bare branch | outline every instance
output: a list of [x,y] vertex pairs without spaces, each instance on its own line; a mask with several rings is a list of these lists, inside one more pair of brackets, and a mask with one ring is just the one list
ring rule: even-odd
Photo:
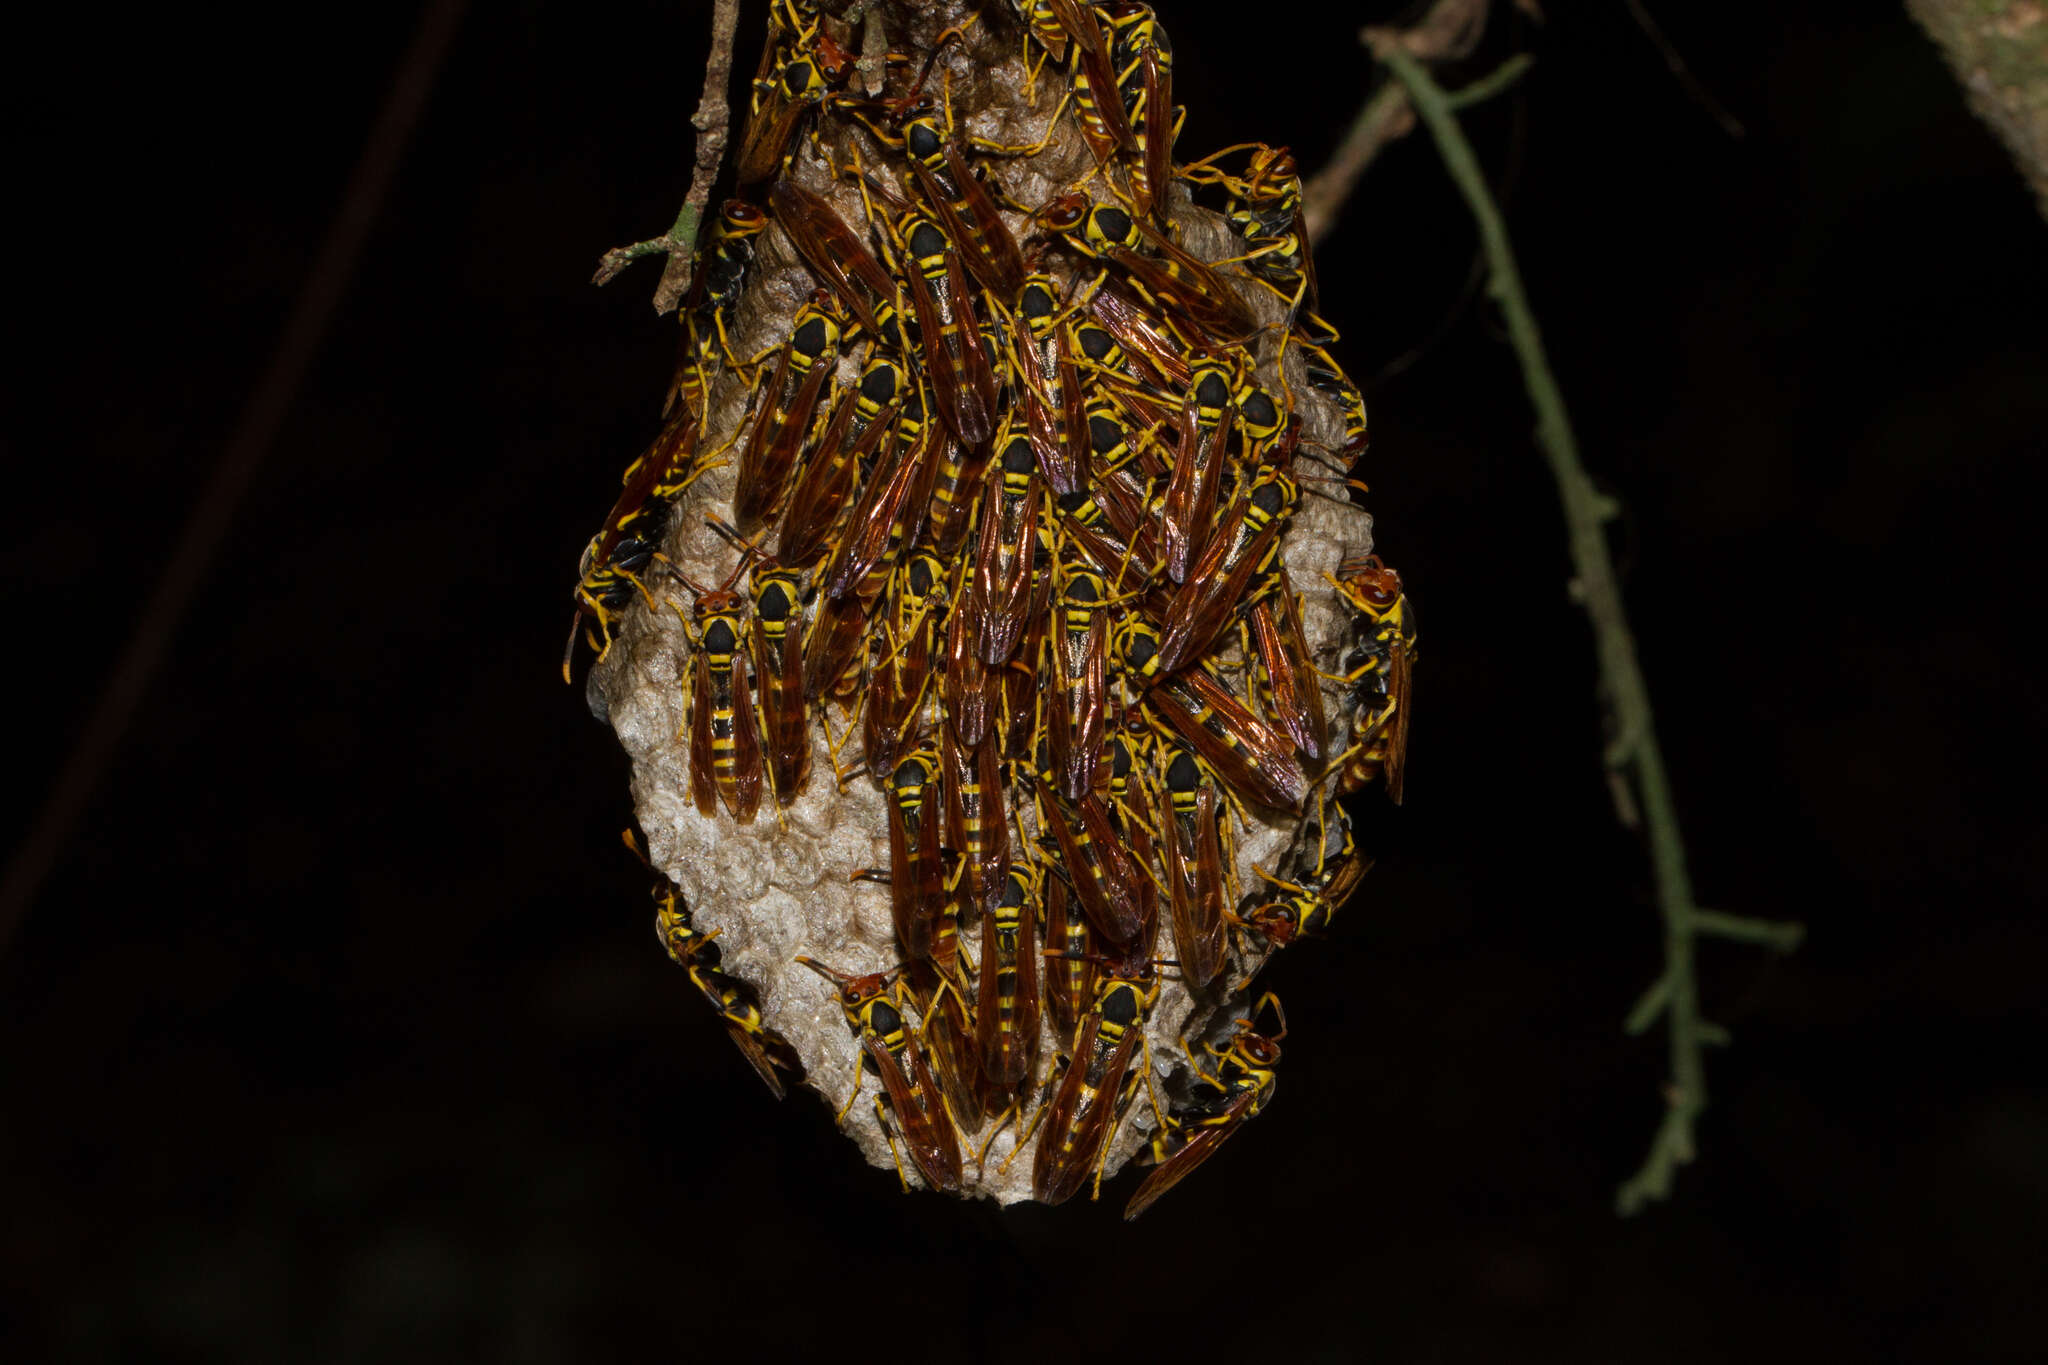
[[[1321,241],[1334,226],[1338,212],[1367,168],[1385,146],[1407,134],[1416,125],[1407,92],[1398,82],[1388,82],[1368,100],[1330,161],[1304,187],[1303,215],[1311,244]],[[1404,29],[1369,27],[1360,33],[1361,42],[1376,50],[1383,44],[1396,45],[1425,63],[1440,63],[1467,55],[1483,35],[1489,0],[1439,0],[1413,25]]]
[[1368,167],[1386,145],[1406,135],[1416,124],[1406,91],[1396,83],[1383,86],[1364,106],[1331,160],[1304,187],[1303,212],[1310,243],[1321,243],[1335,223],[1338,211]]
[[738,0],[714,0],[712,45],[706,64],[702,97],[691,122],[697,133],[692,180],[684,206],[670,229],[664,235],[605,252],[592,282],[600,286],[609,282],[630,262],[644,255],[667,254],[668,260],[652,300],[657,314],[673,312],[688,287],[699,229],[724,157],[731,116],[727,98],[738,14]]
[[1745,134],[1744,126],[1701,83],[1640,0],[1623,0],[1633,17],[1663,56],[1669,70],[1691,99],[1709,114],[1731,138],[1742,138]]

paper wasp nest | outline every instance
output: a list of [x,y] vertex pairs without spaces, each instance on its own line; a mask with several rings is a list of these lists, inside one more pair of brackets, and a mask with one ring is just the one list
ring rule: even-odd
[[[1371,518],[1348,501],[1342,472],[1363,441],[1363,408],[1332,359],[1285,245],[1299,191],[1291,173],[1159,172],[1170,108],[1170,50],[1149,9],[1078,4],[873,6],[857,30],[806,4],[777,6],[759,79],[734,102],[741,205],[703,245],[667,427],[586,560],[579,600],[602,656],[588,678],[589,702],[632,755],[634,806],[654,864],[679,891],[697,937],[668,941],[772,1084],[801,1072],[835,1110],[860,1086],[840,1125],[872,1162],[929,1185],[951,1132],[962,1195],[1031,1199],[1040,1146],[1054,1129],[1109,1174],[1160,1135],[1135,1034],[1123,1046],[1128,1106],[1078,1109],[1108,1119],[1100,1158],[1062,1091],[1068,1071],[1114,1055],[1116,1009],[1103,982],[1120,972],[1159,992],[1141,1019],[1159,1105],[1175,1117],[1157,1156],[1253,1111],[1248,1065],[1227,1059],[1254,973],[1286,934],[1226,915],[1214,979],[1191,989],[1176,936],[1176,853],[1209,809],[1180,822],[1165,773],[1186,752],[1215,796],[1226,906],[1280,898],[1263,874],[1341,899],[1363,865],[1336,870],[1337,792],[1384,765],[1389,655],[1353,584],[1371,547]],[[942,1075],[946,1012],[975,1070],[994,940],[984,931],[1010,865],[1038,878],[1036,1056],[1019,1082]],[[756,594],[789,545],[798,509],[831,528],[798,564],[804,604],[781,638],[818,656],[831,612],[857,621],[838,682],[801,707],[809,774],[794,794],[774,790],[774,664]],[[1318,694],[1325,730],[1312,758],[1282,737],[1251,637],[1291,584],[1308,650],[1294,676]],[[1093,828],[1118,845],[1124,903],[1150,907],[1149,927],[1121,944],[1095,926],[1085,959],[1042,937],[1052,896],[1078,921],[1095,919],[1073,836]],[[892,704],[909,718],[882,734],[884,780],[922,743],[946,758],[913,831],[891,830],[893,791],[869,771],[867,711]],[[943,890],[928,925],[957,925],[959,956],[904,943],[901,872],[927,837]],[[1220,731],[1280,746],[1301,798],[1275,807],[1218,774],[1232,757]],[[801,954],[851,976],[895,970],[875,1032],[901,1016],[895,1049],[852,1031],[832,982],[796,961]],[[998,255],[977,254],[986,231],[963,172],[1059,305],[1041,333]],[[985,643],[1014,616],[1019,640],[976,692],[949,662],[952,621],[966,612]],[[1002,847],[949,818],[960,772],[1000,774]],[[743,824],[716,769],[734,726],[753,731],[759,811]],[[1121,427],[1132,460],[1112,475],[1090,422],[1073,431],[1064,383]],[[1050,974],[1076,960],[1097,978],[1071,1035],[1055,1025]],[[1074,504],[1110,478],[1124,478],[1123,522],[1087,543]],[[1186,657],[1146,679],[1125,647],[1130,621],[1150,622]],[[922,614],[902,609],[912,556],[950,540]],[[1101,574],[1101,638],[1061,634],[1088,572]],[[1263,539],[1254,493],[1292,471],[1299,499]],[[798,379],[816,346],[796,344],[805,308],[838,331],[814,385]],[[845,481],[827,507],[794,505],[834,453],[847,453]],[[928,679],[911,710],[897,694],[910,638],[928,640]],[[884,1087],[881,1069],[914,1087],[920,1067],[983,1114]],[[904,367],[893,405],[859,406],[863,380],[889,359]],[[1122,305],[1124,353],[1098,356],[1077,330],[1111,319]],[[948,532],[935,488],[946,453],[975,472],[957,483]],[[1208,461],[1208,498],[1191,496],[1174,471],[1186,460]],[[873,563],[849,562],[848,541],[879,516]],[[1035,462],[1006,487],[1003,453],[1027,439]],[[850,258],[821,216],[834,217],[887,279]],[[1221,410],[1197,394],[1207,364],[1229,379]],[[1207,613],[1214,640],[1174,638],[1176,619]],[[1113,797],[1110,739],[1138,757]],[[1219,689],[1236,700],[1205,723],[1188,710]],[[1177,581],[1164,561],[1175,534],[1193,537]],[[970,313],[986,377],[951,321]],[[920,221],[944,232],[944,254],[921,251]],[[992,715],[979,742],[969,736],[974,695]],[[850,54],[885,50],[885,71],[857,70]],[[1216,272],[1186,284],[1176,249]],[[1094,761],[1076,757],[1075,734],[1097,738]],[[1099,697],[1099,732],[1073,718]],[[774,433],[786,430],[786,466],[774,470]],[[1215,1084],[1191,1076],[1185,1038]],[[722,668],[744,688],[736,719]],[[1074,1171],[1037,1176],[1071,1194]],[[715,932],[717,960],[688,956]]]

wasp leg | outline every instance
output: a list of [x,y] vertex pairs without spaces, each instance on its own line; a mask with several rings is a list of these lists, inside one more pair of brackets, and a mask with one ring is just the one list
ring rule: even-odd
[[901,1187],[906,1194],[911,1190],[903,1169],[891,1128],[886,1117],[886,1108],[880,1095],[876,1095],[874,1099],[877,1121],[883,1132],[889,1147]]

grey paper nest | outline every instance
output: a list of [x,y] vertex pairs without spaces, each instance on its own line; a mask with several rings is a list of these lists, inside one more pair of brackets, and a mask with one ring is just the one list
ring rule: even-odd
[[[872,1163],[932,1184],[900,1151],[902,1117],[872,1101],[883,1089],[829,982],[797,962],[801,954],[854,975],[894,970],[914,957],[899,939],[890,886],[851,874],[891,867],[890,797],[861,762],[857,713],[891,641],[860,650],[838,696],[809,708],[809,779],[783,802],[765,781],[758,816],[742,825],[722,803],[700,811],[691,776],[697,657],[691,588],[733,581],[742,553],[706,521],[741,522],[734,508],[742,455],[797,315],[824,283],[777,220],[751,239],[743,292],[725,315],[727,347],[698,359],[712,375],[686,451],[697,476],[674,502],[639,514],[658,529],[661,555],[639,567],[606,620],[610,642],[588,680],[589,703],[631,754],[633,804],[653,861],[721,952],[707,994],[724,992],[727,1020],[758,1003],[758,1027],[787,1042],[806,1079],[836,1111],[861,1086],[840,1124]],[[861,72],[832,68],[836,51],[877,50],[869,38],[803,6],[776,17],[754,102],[742,95],[734,126],[778,113],[776,83],[792,61],[816,61],[826,88],[796,114],[778,175],[819,196],[885,264],[891,208],[872,188],[864,201],[856,164],[908,206],[925,207],[902,148],[884,141],[909,113],[931,112],[1000,200],[1002,223],[1069,301],[1096,282],[1163,312],[1111,262],[1045,229],[1039,211],[1074,190],[1130,212],[1134,171],[1118,153],[1101,166],[1071,99],[1083,52],[1070,39],[1064,61],[999,5],[941,44],[970,11],[944,4],[872,8],[894,52],[879,98],[902,100],[932,56],[921,106],[860,103]],[[1346,498],[1339,455],[1360,444],[1329,375],[1305,372],[1303,308],[1237,266],[1218,270],[1258,328],[1239,344],[1214,347],[1296,424],[1288,441],[1260,453],[1245,436],[1229,437],[1231,469],[1205,532],[1219,534],[1261,459],[1293,472],[1305,491],[1276,539],[1285,582],[1292,583],[1328,726],[1316,758],[1304,760],[1310,794],[1293,810],[1224,800],[1231,896],[1255,899],[1275,876],[1321,866],[1299,846],[1303,819],[1338,822],[1335,799],[1364,689],[1331,679],[1371,668],[1370,624],[1335,583],[1341,566],[1371,551],[1372,518]],[[1249,987],[1275,940],[1232,923],[1221,972],[1200,990],[1160,966],[1156,1002],[1142,1022],[1153,1073],[1141,1079],[1146,1050],[1132,1052],[1130,1095],[1095,1166],[1111,1174],[1142,1149],[1166,1157],[1225,1112],[1231,1095],[1191,1071],[1184,1038],[1212,1073],[1248,1011]],[[1060,1036],[1043,1008],[1034,1071],[959,1136],[960,1193],[1008,1202],[1033,1197],[1034,1152],[1012,1158],[1058,1086],[1076,1038]],[[1070,808],[1035,785],[1032,739],[1046,724],[1041,703],[1030,736],[992,728],[1003,761],[1008,859],[1067,885],[1088,871],[1067,866],[1040,813]],[[794,481],[875,353],[900,356],[921,389],[932,448],[953,436],[928,373],[932,342],[914,325],[893,350],[837,306],[848,333],[810,419]],[[1146,747],[1152,833],[1174,836],[1160,767],[1183,740],[1146,705],[1144,686],[1109,659],[1106,710]],[[1198,205],[1176,177],[1150,229],[1204,262],[1245,257],[1244,223]],[[1187,395],[1128,380],[1133,437],[1170,464],[1180,450]],[[958,1004],[973,1008],[984,958],[982,916],[950,839],[942,854],[965,958],[956,969]],[[1125,563],[1106,611],[1110,628],[1185,599],[1157,565]],[[1181,667],[1207,670],[1258,711],[1239,621],[1250,602],[1235,604],[1212,646]],[[971,286],[972,309],[998,355],[1014,355],[1015,303]],[[1033,574],[1065,574],[1075,548],[1058,535],[1063,510],[1047,490]],[[1137,8],[1052,7],[1098,27],[1106,54],[1122,57]],[[1025,428],[1023,370],[997,371],[996,445]],[[1158,922],[1148,957],[1178,958],[1167,913],[1170,872],[1157,856],[1146,869]],[[947,725],[943,645],[913,729],[929,739]],[[1011,659],[1041,670],[1037,691],[1050,696],[1058,646],[1040,647],[1035,623]],[[1143,61],[1124,62],[1128,122],[1147,129]],[[913,1046],[924,1044],[933,998],[905,984],[904,1006]],[[806,628],[826,603],[823,563],[805,569]],[[998,482],[981,499],[958,555],[973,557]],[[867,607],[870,634],[885,629],[894,571]],[[764,553],[776,549],[776,516],[742,527]],[[1125,383],[1114,371],[1085,368],[1089,396]],[[1185,1131],[1162,1135],[1142,1080]],[[1062,594],[1027,594],[1041,619],[1062,611]],[[980,610],[962,573],[951,610]],[[971,150],[1044,142],[1028,156]],[[767,182],[739,186],[748,201],[769,202]],[[855,508],[873,492],[866,470],[850,500]],[[1138,952],[1095,936],[1104,957]],[[1110,817],[1124,831],[1135,817],[1126,804]],[[743,373],[725,352],[760,364]],[[743,645],[738,669],[758,671]]]

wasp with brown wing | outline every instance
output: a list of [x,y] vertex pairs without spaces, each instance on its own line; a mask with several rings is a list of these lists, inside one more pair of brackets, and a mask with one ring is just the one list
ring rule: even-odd
[[1210,361],[1195,368],[1183,405],[1178,451],[1165,496],[1163,526],[1167,574],[1175,584],[1184,584],[1212,531],[1217,494],[1225,471],[1227,447],[1235,405],[1229,369]]
[[1079,126],[1098,164],[1112,165],[1119,151],[1136,151],[1138,143],[1128,120],[1117,83],[1106,16],[1099,17],[1095,8],[1081,0],[1049,0],[1051,11],[1070,40],[1070,48],[1077,56],[1071,91]]
[[976,1011],[977,1037],[985,1077],[1000,1089],[1012,1090],[1030,1081],[1039,1043],[1040,993],[1036,924],[1045,875],[1034,863],[1011,864],[1005,873],[1003,894],[983,916],[979,995]]
[[744,555],[727,579],[715,589],[706,589],[678,573],[677,577],[696,599],[689,618],[671,601],[694,655],[692,695],[686,724],[690,733],[690,778],[694,802],[701,816],[713,816],[720,800],[738,824],[751,824],[758,807],[763,770],[756,718],[741,653],[746,633],[743,601],[731,588],[749,561]]
[[928,551],[918,551],[897,567],[889,587],[882,629],[871,642],[863,716],[864,747],[869,770],[878,782],[885,782],[919,738],[924,700],[929,690],[937,635],[947,614],[943,563]]
[[1088,431],[1081,377],[1070,349],[1071,330],[1062,315],[1051,277],[1037,273],[1028,279],[1017,296],[1017,313],[1024,326],[1015,333],[1018,371],[1021,375],[1027,432],[1046,479],[1056,495],[1068,495],[1088,486],[1090,481]]
[[[1229,784],[1261,804],[1278,809],[1297,809],[1309,791],[1308,779],[1288,740],[1261,721],[1208,671],[1198,665],[1156,680],[1143,695],[1143,706],[1156,712],[1169,728],[1191,745]],[[1146,677],[1161,642],[1157,627],[1136,617],[1124,624],[1112,646],[1131,677]]]
[[880,441],[894,430],[894,419],[901,404],[917,401],[904,367],[894,359],[877,355],[868,360],[858,384],[841,398],[820,440],[815,444],[789,502],[779,541],[779,557],[790,566],[807,567],[823,556],[834,540],[833,531],[845,520],[860,470],[871,457]]
[[1130,165],[1133,202],[1141,215],[1150,213],[1163,227],[1172,172],[1171,150],[1181,122],[1172,102],[1172,48],[1149,5],[1127,4],[1113,12],[1109,36],[1120,101],[1125,109],[1137,152]]
[[990,732],[999,685],[996,675],[990,673],[981,656],[982,610],[975,598],[971,563],[962,560],[948,620],[943,692],[948,722],[964,743],[978,746]]
[[897,413],[898,441],[877,461],[850,519],[838,537],[838,544],[824,579],[829,600],[855,596],[870,603],[886,584],[890,570],[921,527],[925,508],[921,494],[929,489],[930,457],[934,431],[919,408],[906,406]]
[[[876,1096],[876,1115],[894,1154],[896,1147],[888,1116],[894,1114],[914,1164],[930,1187],[948,1193],[959,1191],[962,1172],[957,1131],[901,1008],[907,994],[894,971],[856,976],[836,970],[805,956],[796,959],[831,982],[850,1029],[860,1044],[860,1070],[879,1076],[887,1102]],[[838,1114],[842,1121],[860,1090],[859,1081]]]
[[977,505],[988,455],[987,446],[972,448],[961,445],[943,426],[936,434],[937,448],[933,453],[929,503],[922,539],[944,559],[951,561],[963,541]]
[[892,230],[908,260],[904,268],[919,329],[918,347],[935,392],[939,414],[961,444],[977,448],[992,435],[997,404],[997,392],[987,344],[976,318],[960,255],[934,221],[913,210],[900,216]]
[[1068,802],[1043,775],[1039,779],[1040,825],[1049,830],[1061,861],[1052,871],[1067,877],[1092,927],[1111,943],[1122,946],[1134,943],[1146,928],[1138,884],[1150,872],[1136,865],[1097,794],[1090,793],[1077,802]]
[[[706,934],[697,929],[680,888],[664,874],[654,872],[658,879],[652,889],[656,908],[656,933],[669,957],[686,970],[691,981],[719,1015],[732,1041],[778,1100],[786,1095],[782,1072],[800,1082],[806,1077],[802,1063],[791,1044],[765,1023],[753,988],[723,972],[716,933]],[[627,847],[650,871],[654,870],[629,829],[622,836]]]
[[1009,859],[1008,830],[996,735],[985,735],[978,745],[964,745],[953,728],[943,727],[939,741],[944,763],[944,802],[950,845],[961,854],[961,874],[975,910],[986,915],[1003,892],[1003,875]]
[[1161,391],[1185,389],[1192,374],[1187,344],[1167,323],[1157,317],[1124,286],[1103,273],[1087,288],[1085,306],[1090,317],[1075,320],[1073,342],[1085,361],[1116,377],[1122,383],[1137,383]]
[[1400,805],[1404,791],[1417,635],[1414,611],[1403,591],[1399,574],[1372,555],[1340,564],[1337,575],[1330,580],[1354,611],[1367,637],[1346,661],[1351,666],[1340,681],[1353,688],[1353,743],[1342,758],[1343,774],[1339,788],[1346,794],[1362,789],[1376,776],[1384,776],[1388,798]]
[[889,273],[824,198],[785,178],[776,181],[770,191],[770,205],[776,218],[812,272],[824,282],[863,329],[886,344],[901,348],[905,340],[900,318],[897,287]]
[[[1125,1220],[1133,1220],[1202,1164],[1245,1123],[1269,1103],[1277,1087],[1276,1070],[1287,1028],[1279,1000],[1269,992],[1260,999],[1251,1016],[1236,1020],[1234,1033],[1225,1047],[1204,1043],[1204,1050],[1215,1062],[1207,1071],[1189,1052],[1195,1079],[1190,1099],[1168,1110],[1163,1128],[1153,1139],[1148,1152],[1154,1165],[1125,1208]],[[1270,1006],[1279,1023],[1277,1033],[1260,1033],[1255,1019]]]
[[[702,345],[716,335],[719,354],[736,366],[741,364],[729,338],[732,313],[744,289],[757,238],[767,225],[767,215],[759,206],[738,198],[727,199],[700,249],[697,270],[682,303],[685,346]],[[671,390],[686,389],[688,384],[674,384]],[[701,417],[701,402],[695,409]]]
[[1262,469],[1248,487],[1242,488],[1173,601],[1158,654],[1148,661],[1147,679],[1171,673],[1204,655],[1235,615],[1246,607],[1246,590],[1255,572],[1266,569],[1277,559],[1277,542],[1282,526],[1298,504],[1299,490],[1291,477],[1275,469]]
[[622,491],[597,535],[587,545],[579,563],[577,584],[572,593],[574,612],[562,666],[565,683],[572,681],[572,659],[586,616],[594,623],[596,634],[589,640],[600,660],[608,654],[612,639],[612,617],[637,595],[656,605],[641,575],[659,558],[659,545],[669,504],[701,471],[694,456],[701,424],[687,411],[670,418],[650,446],[624,471]]
[[[1152,961],[1145,958],[1111,960],[1080,1028],[1071,1057],[1066,1060],[1045,1116],[1033,1167],[1033,1198],[1047,1204],[1059,1204],[1072,1197],[1093,1174],[1097,1190],[1112,1138],[1137,1084],[1149,1082],[1151,1070],[1144,1026],[1160,989]],[[1148,1059],[1133,1077],[1130,1073],[1132,1060],[1143,1051]]]
[[[980,1125],[983,1113],[981,1072],[977,1030],[969,1012],[969,993],[960,950],[960,903],[948,895],[934,924],[932,953],[927,957],[910,960],[904,970],[913,1003],[923,1021],[919,1036],[949,1113],[960,1130],[971,1131]],[[868,871],[857,875],[871,880],[887,880],[887,871]]]
[[1095,571],[1082,569],[1067,572],[1059,595],[1058,629],[1051,634],[1050,662],[1051,684],[1050,744],[1062,796],[1077,803],[1096,787],[1106,735],[1107,693],[1105,673],[1111,597],[1106,579]]
[[[1227,147],[1198,162],[1180,167],[1178,174],[1191,183],[1220,185],[1231,196],[1226,219],[1246,242],[1247,252],[1237,259],[1251,275],[1288,303],[1287,326],[1298,330],[1304,341],[1321,345],[1338,339],[1336,330],[1319,317],[1316,273],[1303,214],[1302,188],[1294,159],[1287,150],[1253,143]],[[1216,165],[1223,157],[1248,148],[1252,152],[1243,176],[1231,176]]]
[[1176,957],[1191,988],[1205,987],[1222,967],[1225,932],[1224,916],[1227,896],[1217,787],[1191,748],[1176,746],[1167,765],[1165,776],[1172,818],[1164,841],[1170,915],[1173,923]]
[[1317,673],[1313,665],[1301,620],[1299,602],[1286,575],[1285,563],[1276,563],[1277,586],[1251,606],[1248,618],[1249,648],[1246,653],[1255,663],[1255,694],[1266,712],[1293,741],[1302,758],[1312,763],[1321,758],[1327,738],[1327,722]]
[[1045,1008],[1051,1017],[1055,1039],[1060,1052],[1070,1056],[1081,1022],[1094,998],[1099,969],[1094,932],[1063,877],[1040,871],[1045,911],[1046,966],[1043,987]]
[[1279,866],[1280,876],[1262,873],[1267,887],[1247,893],[1230,918],[1245,931],[1257,934],[1275,949],[1287,946],[1300,938],[1321,936],[1372,865],[1372,860],[1363,856],[1353,841],[1349,817],[1340,806],[1319,806],[1317,818],[1303,823]]
[[1025,267],[1021,251],[997,210],[993,199],[954,142],[942,135],[936,121],[925,115],[904,124],[902,137],[911,172],[928,207],[939,220],[948,237],[966,247],[965,266],[979,284],[1000,299],[1014,296],[1024,281]]
[[787,808],[809,780],[811,756],[807,713],[802,694],[802,575],[767,556],[716,517],[706,517],[706,524],[751,560],[750,589],[754,609],[751,630],[751,651],[770,784],[778,804]]
[[741,454],[735,498],[735,514],[744,530],[771,516],[786,495],[789,475],[808,432],[821,393],[836,364],[842,329],[828,292],[821,289],[798,311],[791,335],[765,388],[758,415]]
[[890,885],[892,919],[899,942],[913,959],[931,956],[936,923],[945,908],[944,873],[940,851],[942,814],[939,753],[928,743],[913,751],[890,775],[884,786],[889,799]]
[[999,461],[990,465],[981,511],[981,535],[973,563],[971,608],[980,615],[978,653],[984,664],[999,665],[1011,658],[1028,624],[1034,595],[1030,590],[1038,535],[1037,527],[1041,498],[1037,463],[1028,437],[1015,433],[998,442]]
[[1160,307],[1176,312],[1205,333],[1210,344],[1223,347],[1243,342],[1259,330],[1256,318],[1216,269],[1113,204],[1092,205],[1083,193],[1061,196],[1039,212],[1037,222],[1083,256],[1104,258],[1116,265],[1139,293]]
[[816,17],[807,25],[797,19],[792,6],[787,17],[775,13],[775,25],[786,32],[781,42],[771,40],[763,55],[762,73],[753,83],[748,121],[741,139],[736,165],[738,183],[745,187],[765,180],[777,173],[804,117],[828,99],[832,86],[844,80],[854,67],[854,58],[835,43]]

